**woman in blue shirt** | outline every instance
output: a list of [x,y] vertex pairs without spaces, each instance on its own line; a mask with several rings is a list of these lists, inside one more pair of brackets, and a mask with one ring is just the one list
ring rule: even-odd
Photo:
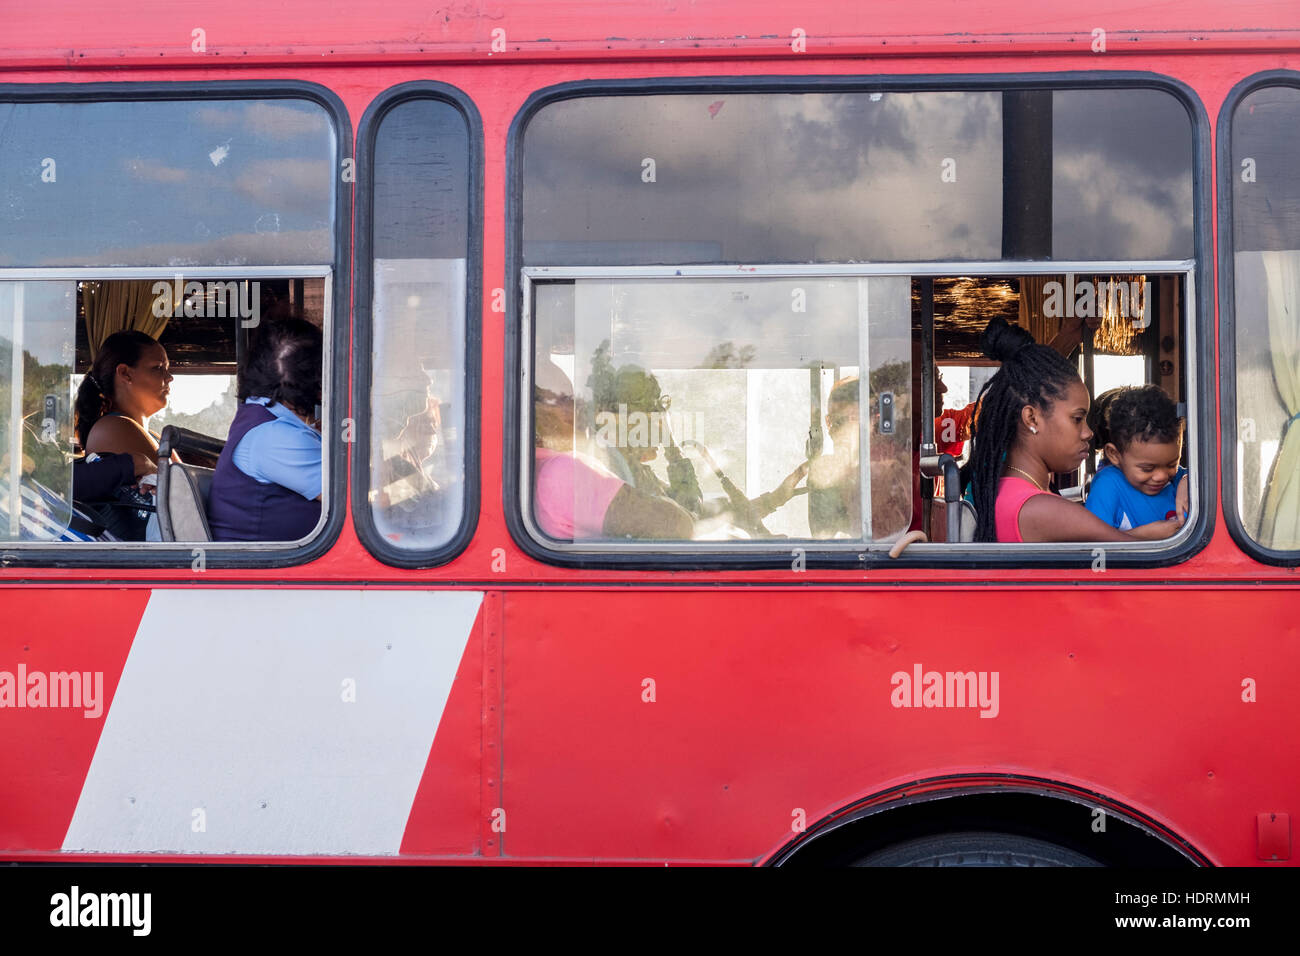
[[303,319],[265,320],[240,372],[237,395],[241,402],[213,477],[208,514],[214,541],[295,541],[310,536],[321,516],[322,478],[322,449],[319,418],[323,348],[322,330]]

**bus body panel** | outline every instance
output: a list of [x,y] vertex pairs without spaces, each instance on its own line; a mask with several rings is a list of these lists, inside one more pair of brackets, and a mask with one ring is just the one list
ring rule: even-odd
[[[796,602],[784,591],[515,592],[505,597],[502,626],[503,711],[484,697],[483,616],[477,592],[325,591],[182,591],[118,591],[115,621],[138,621],[133,633],[50,628],[7,634],[2,651],[28,674],[27,706],[6,712],[5,777],[3,849],[9,853],[300,857],[331,855],[754,862],[807,826],[865,798],[924,776],[1011,775],[1056,782],[1138,810],[1222,866],[1254,862],[1256,814],[1286,810],[1298,792],[1295,766],[1286,760],[1262,762],[1246,742],[1300,719],[1285,677],[1300,668],[1298,633],[1285,589],[1254,589],[1243,606],[1205,589],[1111,589],[1088,592],[990,588],[982,591],[873,589],[852,595],[816,588]],[[219,610],[274,599],[289,620],[309,596],[322,608],[296,636],[249,634]],[[103,696],[56,700],[55,677],[74,670],[70,660],[101,665]],[[482,756],[479,740],[503,733],[503,767]],[[412,624],[375,637],[356,628],[360,619]],[[501,770],[497,802],[479,799],[478,784]],[[429,717],[406,747],[391,748],[422,710]],[[969,615],[963,632],[943,619],[958,598]],[[1137,604],[1157,611],[1158,627],[1133,620]],[[1224,638],[1249,634],[1249,648]],[[62,599],[73,607],[94,591]],[[33,675],[48,675],[42,697]]]
[[1255,815],[1293,806],[1300,786],[1292,753],[1265,760],[1247,741],[1300,720],[1300,707],[1287,688],[1300,666],[1300,624],[1290,618],[1295,597],[1283,589],[1219,593],[1198,589],[1073,591],[987,588],[976,591],[929,590],[794,593],[764,591],[523,594],[510,598],[505,627],[507,727],[505,795],[513,810],[504,844],[506,855],[623,856],[630,845],[651,858],[757,859],[803,818],[809,825],[862,798],[924,775],[1013,774],[1058,781],[1119,800],[1153,818],[1224,866],[1255,862]]
[[[157,1],[132,6],[128,16],[104,17],[103,7],[81,0],[12,10],[0,59],[69,68],[85,61],[123,65],[190,64],[202,54],[259,63],[292,54],[362,63],[440,58],[477,61],[493,56],[665,59],[729,56],[914,56],[935,50],[1041,52],[1123,53],[1127,47],[1224,49],[1239,51],[1293,47],[1297,26],[1290,0],[1254,0],[1248,5],[1185,4],[1171,24],[1168,10],[1103,0],[1083,10],[1059,1],[1039,5],[1030,19],[1021,0],[994,0],[976,7],[951,0],[924,0],[904,6],[861,7],[842,3],[822,3],[793,10],[772,0],[744,3],[727,0],[684,8],[673,0],[633,5],[612,5],[596,0],[542,6],[508,0],[472,3],[436,12],[413,0],[397,0],[380,8],[338,8],[323,18],[313,4],[299,0],[269,8],[252,0],[239,0],[201,11]],[[1106,31],[1106,43],[1097,46],[1096,30]]]
[[5,766],[1,839],[5,850],[122,854],[140,853],[396,855],[406,838],[418,853],[473,853],[478,839],[481,592],[173,589],[113,592],[116,615],[89,629],[79,622],[95,621],[96,591],[61,596],[32,589],[25,598],[84,612],[34,632],[8,631],[0,642],[0,698],[7,731],[0,738]]

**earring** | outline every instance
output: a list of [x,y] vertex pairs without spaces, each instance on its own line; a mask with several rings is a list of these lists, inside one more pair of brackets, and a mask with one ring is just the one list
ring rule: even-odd
[[1030,425],[1029,429],[1032,433],[1036,435],[1037,434],[1037,430],[1034,426]]

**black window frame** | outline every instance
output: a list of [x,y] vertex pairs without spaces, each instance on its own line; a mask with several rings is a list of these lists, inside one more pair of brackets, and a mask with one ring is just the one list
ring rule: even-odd
[[296,80],[237,80],[201,82],[161,82],[0,84],[0,101],[25,104],[215,100],[225,101],[293,99],[311,101],[325,109],[335,138],[334,207],[331,301],[330,376],[331,399],[326,418],[333,427],[323,437],[322,454],[340,466],[330,468],[326,521],[312,539],[300,545],[246,547],[234,542],[150,543],[147,547],[122,549],[111,543],[52,543],[48,546],[7,542],[0,544],[0,567],[104,568],[124,572],[152,569],[192,569],[196,551],[202,550],[205,570],[236,568],[280,568],[306,564],[324,555],[337,539],[345,522],[347,470],[341,424],[347,413],[349,333],[346,308],[350,301],[350,254],[353,184],[343,179],[342,168],[352,156],[353,137],[349,116],[341,98],[328,88],[312,82]]
[[1199,400],[1195,419],[1199,441],[1193,462],[1197,518],[1181,543],[1154,552],[1137,553],[1125,545],[1105,548],[1106,565],[1117,568],[1162,568],[1182,563],[1204,549],[1213,536],[1217,489],[1215,444],[1216,392],[1212,387],[1213,351],[1213,246],[1209,188],[1211,183],[1210,123],[1203,103],[1191,87],[1172,77],[1140,71],[788,77],[783,76],[664,78],[574,81],[546,87],[531,94],[510,124],[507,149],[506,273],[506,392],[504,410],[503,482],[506,524],[517,546],[530,557],[550,565],[584,569],[625,570],[713,570],[790,569],[795,548],[801,552],[807,569],[964,568],[1091,568],[1100,543],[1081,543],[1069,549],[1028,544],[981,554],[926,553],[913,547],[894,560],[881,548],[855,553],[819,552],[813,543],[791,540],[782,552],[757,553],[746,549],[724,554],[629,552],[575,553],[550,550],[528,533],[522,514],[520,437],[524,408],[520,391],[521,361],[532,361],[531,344],[522,342],[523,244],[523,146],[528,123],[544,106],[564,100],[590,96],[681,94],[858,92],[862,93],[977,92],[1023,89],[1156,89],[1170,94],[1187,110],[1192,132],[1192,189],[1196,387]]
[[1245,529],[1238,507],[1237,458],[1236,450],[1238,433],[1235,289],[1235,223],[1233,217],[1233,193],[1237,175],[1233,164],[1232,127],[1235,110],[1249,94],[1266,87],[1291,87],[1300,90],[1300,72],[1280,69],[1255,73],[1234,85],[1221,106],[1216,130],[1218,259],[1219,269],[1218,293],[1220,374],[1220,406],[1224,412],[1221,437],[1222,505],[1226,527],[1239,548],[1259,563],[1283,567],[1300,566],[1300,548],[1288,551],[1265,547]]
[[[358,129],[358,189],[356,199],[356,276],[354,286],[353,410],[355,430],[352,472],[352,510],[355,531],[369,553],[384,564],[405,569],[424,569],[449,563],[466,549],[476,529],[480,510],[482,357],[483,191],[484,144],[481,117],[469,96],[458,88],[438,81],[418,80],[392,86],[376,96],[363,115]],[[385,116],[396,106],[416,100],[429,100],[453,106],[466,121],[468,145],[468,234],[465,293],[464,464],[464,496],[461,522],[453,536],[444,544],[430,549],[399,549],[385,539],[376,526],[369,499],[371,476],[371,408],[374,266],[374,159],[378,132]]]

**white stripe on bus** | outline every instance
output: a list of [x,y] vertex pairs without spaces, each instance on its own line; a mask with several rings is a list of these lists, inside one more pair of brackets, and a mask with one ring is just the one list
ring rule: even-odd
[[483,597],[481,592],[269,590],[154,590],[149,598],[63,845],[63,851],[284,854],[396,854],[449,693]]

